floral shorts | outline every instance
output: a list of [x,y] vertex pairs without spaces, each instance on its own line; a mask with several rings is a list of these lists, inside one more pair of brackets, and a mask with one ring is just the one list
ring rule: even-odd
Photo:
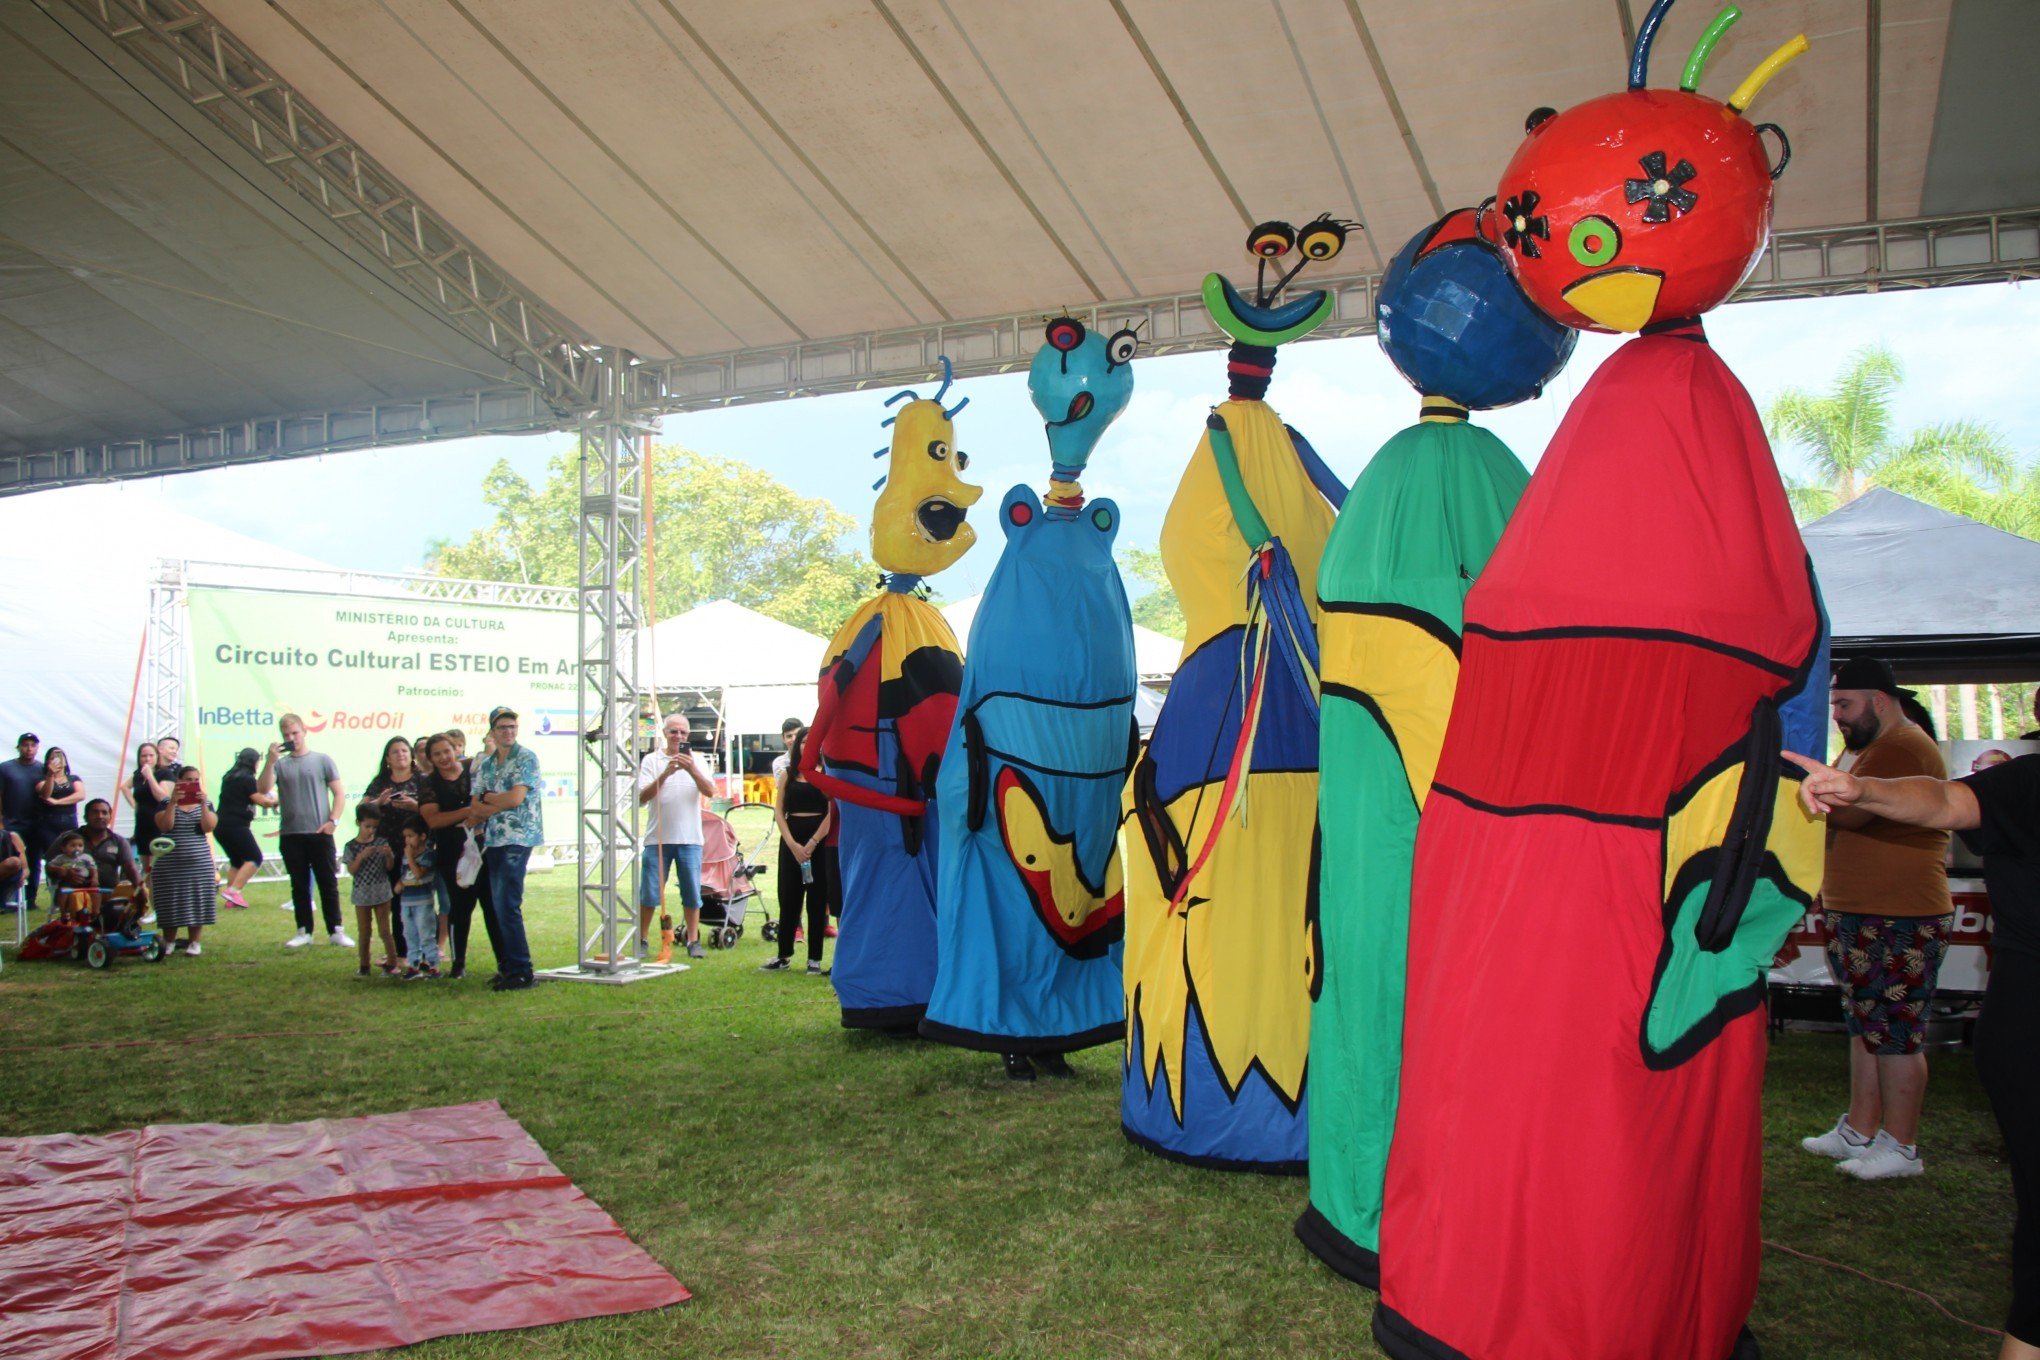
[[1849,1035],[1860,1038],[1867,1051],[1882,1057],[1919,1053],[1925,1037],[1925,1024],[1954,917],[1894,918],[1829,911],[1825,913],[1828,961],[1843,994],[1843,1009]]

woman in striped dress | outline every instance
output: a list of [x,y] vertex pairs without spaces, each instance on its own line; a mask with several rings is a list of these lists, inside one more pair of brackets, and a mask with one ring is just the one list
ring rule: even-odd
[[187,954],[195,956],[202,954],[201,933],[216,920],[218,878],[209,838],[217,823],[215,811],[206,801],[197,766],[182,766],[177,770],[172,798],[156,813],[156,828],[175,842],[174,850],[154,858],[150,870],[151,896],[167,951],[175,951],[179,929],[188,932]]

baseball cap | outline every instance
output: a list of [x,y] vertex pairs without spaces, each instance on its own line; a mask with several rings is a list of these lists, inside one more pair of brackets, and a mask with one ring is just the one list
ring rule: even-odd
[[506,717],[514,719],[519,717],[517,711],[507,706],[498,706],[490,711],[489,718],[489,724],[492,728],[497,722]]
[[1848,660],[1836,671],[1832,681],[1832,688],[1841,689],[1879,691],[1897,698],[1916,698],[1916,691],[1897,686],[1891,666],[1883,660],[1869,657],[1856,657]]
[[16,745],[26,742],[33,741],[40,744],[40,739],[38,735],[32,732],[23,732],[17,739]]

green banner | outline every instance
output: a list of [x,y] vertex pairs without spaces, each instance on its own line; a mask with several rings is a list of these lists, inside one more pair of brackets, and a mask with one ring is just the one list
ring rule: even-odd
[[281,714],[295,711],[305,722],[311,747],[334,758],[352,798],[377,774],[384,744],[395,735],[415,741],[456,726],[466,733],[470,753],[478,752],[490,709],[507,704],[520,714],[520,741],[539,753],[548,840],[573,839],[577,762],[576,616],[572,612],[279,592],[196,587],[188,593],[190,661],[185,688],[185,759],[201,764],[211,793],[242,747],[267,751]]

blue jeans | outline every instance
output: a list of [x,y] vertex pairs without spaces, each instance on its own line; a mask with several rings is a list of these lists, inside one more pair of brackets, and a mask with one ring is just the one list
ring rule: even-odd
[[484,871],[489,885],[489,899],[494,906],[501,946],[500,969],[507,978],[531,978],[533,969],[522,913],[526,868],[532,847],[515,845],[489,846],[483,851]]
[[700,875],[703,848],[700,844],[646,843],[642,849],[638,901],[641,909],[657,906],[667,866],[671,865],[678,880],[683,905],[688,909],[698,911],[701,904]]
[[435,896],[430,888],[420,890],[405,890],[400,899],[407,945],[407,960],[412,966],[427,965],[437,967],[440,961],[437,943],[437,920]]

